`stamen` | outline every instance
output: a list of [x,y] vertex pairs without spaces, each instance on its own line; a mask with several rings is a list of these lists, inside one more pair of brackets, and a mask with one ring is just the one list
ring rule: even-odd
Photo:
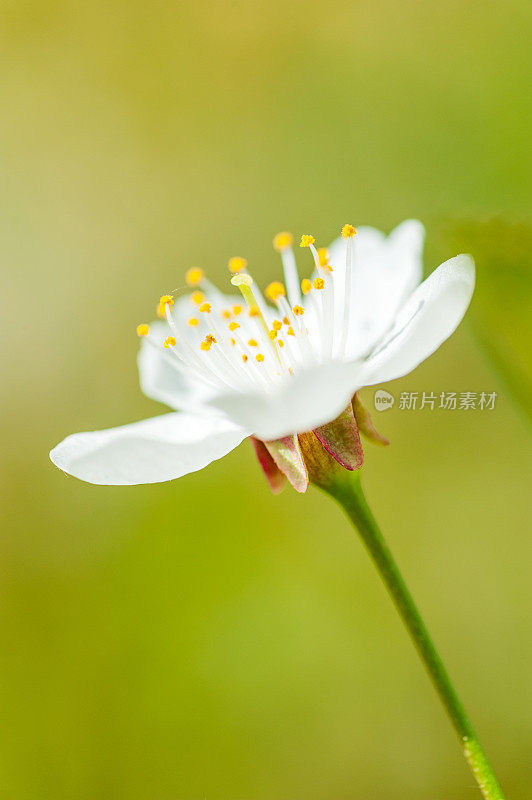
[[303,247],[308,247],[312,244],[313,244],[315,240],[313,236],[309,234],[306,234],[301,236],[300,247],[305,248]]
[[174,305],[174,299],[172,295],[162,295],[157,306],[157,314],[160,318],[164,319],[166,316],[166,307]]
[[242,311],[242,306],[238,305],[234,305],[232,309],[233,314],[236,316],[240,315]]
[[317,250],[319,262],[320,266],[325,267],[332,269],[329,265],[329,253],[327,248],[318,248]]
[[274,237],[273,242],[273,246],[276,251],[280,252],[284,249],[292,246],[293,242],[293,235],[288,232],[280,232]]
[[306,295],[310,292],[312,288],[312,284],[310,280],[308,279],[304,279],[301,283],[301,288],[304,295]]
[[240,326],[239,324],[233,321],[228,326],[231,331],[233,331],[239,328]]
[[302,323],[301,316],[297,316],[289,305],[284,297],[278,298],[278,307],[280,311],[284,316],[284,321],[287,326],[292,326],[293,330],[295,327],[301,335],[296,338],[297,346],[296,344],[297,352],[293,347],[289,347],[291,356],[296,359],[306,362],[311,362],[313,358],[313,354],[310,342],[306,328]]
[[196,267],[192,267],[186,272],[185,277],[186,282],[189,287],[194,287],[201,283],[205,276],[204,270]]
[[[231,379],[242,385],[242,380],[245,379],[240,370],[240,364],[235,358],[231,347],[228,347],[228,341],[225,330],[221,327],[218,321],[217,315],[213,314],[209,321],[217,338],[215,340],[211,333],[206,341],[211,337],[210,341],[218,341],[219,345],[215,350],[214,357],[218,363],[219,368],[225,374],[229,369]],[[210,306],[209,302],[204,304],[204,306]],[[199,310],[203,310],[203,305]]]
[[210,350],[210,349],[212,345],[217,343],[217,341],[215,337],[211,334],[207,334],[204,341],[200,343],[200,349],[206,351]]
[[139,324],[136,329],[138,337],[143,337],[148,335],[150,330],[149,325],[145,324]]
[[248,360],[248,356],[246,354],[242,354],[242,359],[245,364]]
[[205,294],[198,290],[192,293],[190,297],[191,297],[191,301],[196,305],[200,305],[204,302],[205,298]]
[[346,240],[346,257],[344,287],[344,302],[342,324],[342,333],[339,348],[339,357],[344,355],[348,332],[349,312],[351,305],[352,279],[352,273],[354,268],[353,261],[354,241],[353,241],[356,231],[352,225],[347,224],[342,227],[342,235]]
[[264,360],[264,355],[260,353],[258,353],[255,358],[257,362],[263,362]]
[[323,294],[320,298],[314,297],[320,324],[322,351],[322,357],[326,358],[332,355],[334,332],[334,283],[329,274],[332,270],[331,266],[322,264],[323,258],[312,243],[309,246],[313,256],[317,272],[320,277],[316,278],[313,283],[314,289],[320,291],[324,289]]
[[173,336],[169,336],[164,340],[163,345],[166,349],[170,349],[170,348],[175,346],[176,344],[176,340]]
[[279,296],[285,296],[286,293],[284,285],[281,283],[276,281],[269,284],[266,289],[265,292],[266,297],[274,304]]
[[226,319],[230,319],[231,317],[231,312],[227,310],[223,310],[222,313],[223,318]]
[[296,316],[300,316],[304,314],[304,308],[298,305],[295,305],[292,310]]
[[[165,316],[169,327],[173,335],[173,337],[179,344],[179,352],[172,348],[172,353],[174,354],[190,366],[192,363],[197,367],[202,365],[192,346],[186,336],[180,335],[172,315],[170,304],[165,304]],[[183,348],[186,352],[186,355],[183,351]]]
[[235,274],[239,273],[246,268],[248,263],[247,260],[241,257],[233,257],[229,259],[228,266],[229,271]]
[[192,327],[196,327],[199,325],[199,321],[198,319],[193,317],[188,320],[188,325]]
[[204,313],[211,313],[211,304],[207,302],[203,302],[199,307],[199,312]]
[[251,347],[257,347],[258,345],[256,340],[252,338],[248,340],[248,345]]
[[293,240],[292,234],[288,232],[282,232],[277,234],[273,241],[274,249],[280,252],[288,295],[291,304],[298,303],[300,299],[299,279],[296,261],[292,248]]
[[353,225],[349,224],[345,224],[342,229],[341,233],[342,237],[346,239],[350,239],[354,237],[355,236],[357,232]]
[[272,324],[273,329],[277,331],[281,330],[282,326],[282,322],[281,322],[278,320],[274,320]]

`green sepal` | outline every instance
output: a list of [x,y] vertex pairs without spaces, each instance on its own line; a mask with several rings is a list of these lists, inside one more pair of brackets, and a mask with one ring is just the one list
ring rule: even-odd
[[375,427],[371,416],[360,400],[358,391],[352,399],[352,407],[359,431],[370,441],[375,445],[384,446],[388,446],[391,442],[385,437],[379,433]]
[[296,491],[303,493],[307,490],[309,483],[309,477],[301,451],[297,435],[292,435],[275,440],[269,441],[264,441],[264,444],[279,470],[284,474]]
[[249,437],[260,465],[271,489],[272,493],[277,494],[283,489],[286,482],[286,476],[278,467],[263,441],[253,436]]
[[328,453],[344,468],[351,471],[358,469],[363,465],[364,456],[353,408],[349,405],[336,419],[313,430],[313,432]]

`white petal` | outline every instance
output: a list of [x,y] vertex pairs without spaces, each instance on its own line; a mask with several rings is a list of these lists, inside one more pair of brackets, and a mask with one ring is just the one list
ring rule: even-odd
[[240,427],[224,420],[183,413],[171,413],[120,427],[99,431],[80,433],[69,436],[49,453],[52,462],[62,470],[80,479],[94,484],[113,485],[127,485],[167,481],[201,469],[234,449],[249,434]]
[[394,379],[410,372],[437,349],[454,331],[464,316],[472,296],[475,280],[474,260],[468,255],[460,255],[439,266],[416,290],[401,310],[381,349],[376,351],[366,362],[366,384],[370,385]]
[[169,329],[167,324],[163,322],[155,322],[150,327],[150,340],[160,346],[158,350],[144,338],[141,339],[138,357],[139,380],[142,391],[146,396],[165,404],[174,409],[186,411],[197,411],[206,405],[213,392],[212,386],[196,377],[191,370],[185,370],[181,373],[172,363],[172,355],[161,346],[165,337],[169,335]]
[[[352,294],[347,353],[353,358],[368,352],[392,325],[396,312],[422,280],[422,254],[424,239],[424,227],[418,220],[407,220],[398,226],[386,237],[378,230],[362,226],[353,240],[354,254],[352,285]],[[343,319],[342,311],[344,299],[345,265],[347,241],[339,237],[330,248],[336,299],[336,319],[341,323]]]
[[297,373],[275,386],[270,393],[261,392],[221,395],[210,402],[225,412],[229,418],[253,432],[259,439],[272,440],[291,434],[305,432],[334,419],[343,411],[353,395],[361,386],[361,362],[329,362]]

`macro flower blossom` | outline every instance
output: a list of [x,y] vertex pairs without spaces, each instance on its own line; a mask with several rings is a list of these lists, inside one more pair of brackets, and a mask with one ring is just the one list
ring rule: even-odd
[[359,389],[405,376],[436,350],[458,326],[470,302],[474,286],[474,263],[469,255],[460,255],[445,262],[422,282],[423,225],[415,220],[404,221],[387,236],[372,227],[343,226],[342,234],[328,249],[316,248],[313,235],[302,235],[300,245],[306,277],[300,282],[291,233],[279,233],[273,243],[282,260],[284,281],[270,283],[263,294],[253,279],[244,258],[234,257],[228,262],[233,292],[225,295],[208,280],[200,268],[189,269],[185,279],[191,291],[182,296],[162,295],[157,307],[159,321],[138,325],[140,386],[146,395],[169,406],[175,411],[121,427],[70,435],[51,452],[51,460],[63,471],[94,484],[138,484],[170,480],[198,470],[219,459],[249,437],[273,490],[279,490],[287,477],[298,491],[305,491],[309,483],[305,455],[310,441],[322,448],[340,465],[352,471],[364,461],[358,430],[382,443],[358,397]]

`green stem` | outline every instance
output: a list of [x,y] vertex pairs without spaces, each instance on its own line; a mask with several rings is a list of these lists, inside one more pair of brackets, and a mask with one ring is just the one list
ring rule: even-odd
[[463,751],[485,800],[504,800],[504,796],[486,755],[454,687],[417,607],[365,499],[360,481],[359,473],[344,472],[331,475],[329,481],[320,482],[321,487],[338,502],[356,527],[388,590],[407,629],[460,739]]

